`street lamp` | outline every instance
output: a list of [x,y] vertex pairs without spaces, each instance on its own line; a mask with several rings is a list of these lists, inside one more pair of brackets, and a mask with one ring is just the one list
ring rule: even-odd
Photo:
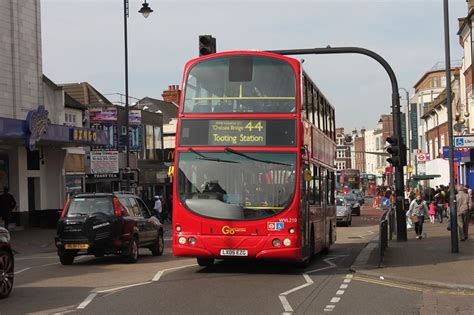
[[[125,59],[125,104],[126,120],[125,124],[126,130],[126,138],[125,142],[126,146],[126,162],[127,182],[127,186],[130,191],[130,154],[129,123],[129,101],[128,78],[128,39],[127,20],[129,16],[129,0],[124,0],[124,37]],[[149,6],[149,4],[144,0],[142,7],[138,12],[143,14],[146,19],[153,10]]]
[[454,180],[454,155],[453,132],[453,120],[451,94],[451,74],[450,51],[449,28],[449,0],[443,0],[444,26],[445,51],[446,73],[446,96],[448,120],[449,165],[450,183],[449,201],[451,224],[451,253],[459,253],[459,246],[457,222],[457,215]]

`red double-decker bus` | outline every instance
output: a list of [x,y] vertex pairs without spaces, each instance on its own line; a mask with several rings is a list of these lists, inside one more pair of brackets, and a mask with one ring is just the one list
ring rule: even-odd
[[236,51],[214,54],[192,60],[186,64],[179,110],[173,183],[173,256],[196,257],[200,266],[212,265],[215,259],[236,258],[275,259],[306,263],[313,254],[329,249],[336,238],[336,217],[334,200],[335,110],[303,70],[298,60],[270,53],[250,51]]
[[340,173],[340,184],[341,190],[344,194],[353,190],[360,190],[361,188],[361,184],[360,171],[357,169],[343,169]]

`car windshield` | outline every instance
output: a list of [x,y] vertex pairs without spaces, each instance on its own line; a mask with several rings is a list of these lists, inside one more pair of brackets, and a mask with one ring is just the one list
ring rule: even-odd
[[197,152],[193,150],[189,152],[180,152],[178,159],[178,168],[177,189],[180,200],[187,208],[197,214],[208,217],[220,219],[249,220],[269,217],[281,212],[288,207],[294,195],[295,187],[295,168],[296,162],[294,153],[266,153],[244,152],[232,150],[225,152]]
[[235,55],[236,56],[214,58],[202,61],[193,66],[189,72],[186,80],[183,113],[230,113],[255,112],[264,113],[288,113],[296,111],[296,76],[294,70],[288,62],[279,59],[261,56]]
[[344,199],[341,197],[337,197],[336,200],[336,205],[339,206],[344,206]]
[[86,197],[82,198],[72,198],[71,202],[67,211],[67,217],[80,216],[87,216],[93,213],[103,213],[109,215],[113,215],[114,211],[112,200],[110,197]]

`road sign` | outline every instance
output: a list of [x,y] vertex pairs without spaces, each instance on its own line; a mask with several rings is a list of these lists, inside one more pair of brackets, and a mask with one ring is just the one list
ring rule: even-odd
[[423,154],[418,154],[417,156],[418,162],[424,162],[426,161],[426,157],[425,154],[421,153]]
[[474,148],[474,135],[465,135],[463,136],[455,136],[454,139],[454,144],[456,148]]

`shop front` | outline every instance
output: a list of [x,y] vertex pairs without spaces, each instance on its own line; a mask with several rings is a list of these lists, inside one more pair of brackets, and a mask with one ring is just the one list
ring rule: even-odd
[[81,190],[84,173],[79,165],[78,172],[69,173],[65,164],[67,160],[68,152],[66,148],[81,147],[91,145],[104,145],[107,140],[107,135],[100,131],[92,129],[71,127],[50,123],[48,112],[40,105],[37,109],[29,112],[26,120],[13,119],[0,117],[0,190],[8,186],[17,202],[17,207],[14,211],[14,220],[16,224],[23,225],[29,224],[34,226],[50,224],[50,218],[58,215],[58,211],[62,208],[69,192]]

